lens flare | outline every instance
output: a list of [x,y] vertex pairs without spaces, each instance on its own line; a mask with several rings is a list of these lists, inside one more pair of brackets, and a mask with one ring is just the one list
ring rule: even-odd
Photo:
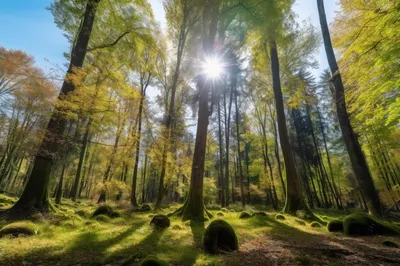
[[207,58],[203,64],[202,68],[207,77],[211,79],[216,79],[220,77],[223,72],[223,65],[221,61],[217,58],[215,57],[211,57],[213,58]]

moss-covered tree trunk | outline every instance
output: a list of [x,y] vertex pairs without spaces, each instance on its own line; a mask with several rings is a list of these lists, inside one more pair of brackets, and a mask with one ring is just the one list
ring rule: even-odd
[[380,218],[383,214],[382,205],[374,184],[364,155],[355,133],[352,128],[347,110],[345,99],[344,87],[339,70],[332,45],[324,7],[323,0],[317,0],[318,11],[325,49],[329,65],[332,75],[331,81],[334,87],[334,94],[336,105],[336,109],[340,126],[345,144],[349,155],[353,170],[357,178],[361,190],[365,198],[368,211]]
[[[59,142],[64,131],[67,121],[60,113],[57,106],[56,107],[47,126],[44,138],[37,152],[29,179],[21,196],[17,203],[9,210],[9,214],[19,212],[25,215],[29,213],[25,210],[31,211],[33,210],[38,211],[47,212],[53,209],[49,199],[48,187],[50,180],[56,154],[59,150]],[[66,75],[73,73],[73,69],[82,67],[85,58],[98,4],[102,0],[88,0],[80,29],[77,35],[76,41],[72,49],[70,64]],[[59,100],[69,93],[75,90],[75,85],[66,77],[63,83],[59,97]]]
[[[209,106],[209,93],[212,82],[207,82],[206,78],[203,74],[199,79],[198,87],[200,96],[199,101],[198,119],[195,146],[192,165],[190,188],[187,199],[181,211],[183,220],[192,220],[201,221],[205,219],[204,215],[213,216],[205,208],[203,198],[203,183],[205,159],[207,134],[210,113]],[[218,13],[221,2],[221,0],[216,0],[204,3],[202,18],[203,27],[202,32],[202,49],[205,56],[214,56],[214,44],[218,22]]]
[[274,40],[270,40],[269,44],[272,75],[273,81],[273,86],[275,101],[279,135],[285,166],[287,183],[286,188],[286,200],[283,212],[291,214],[295,214],[297,210],[304,210],[311,213],[304,199],[301,188],[300,181],[295,165],[294,159],[288,136],[282,93],[280,79],[279,59],[276,44]]

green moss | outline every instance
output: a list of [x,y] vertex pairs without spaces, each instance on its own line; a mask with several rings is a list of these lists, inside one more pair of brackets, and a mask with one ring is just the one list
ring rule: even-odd
[[0,204],[0,208],[3,208],[8,206],[8,204],[4,203],[1,202]]
[[262,211],[257,211],[259,212],[255,212],[251,215],[254,217],[255,216],[264,216],[264,217],[268,215],[266,213]]
[[140,206],[139,210],[140,212],[144,212],[151,211],[151,209],[150,205],[146,204],[144,204]]
[[221,217],[225,215],[224,214],[222,211],[220,211],[216,213],[216,215]]
[[115,211],[113,211],[109,216],[112,218],[116,218],[121,217],[121,214],[119,212]]
[[17,200],[17,198],[6,196],[8,195],[0,194],[0,203],[7,204],[14,204]]
[[285,216],[281,214],[277,214],[275,217],[276,220],[286,220]]
[[32,223],[28,222],[17,222],[6,225],[0,231],[0,237],[2,237],[8,235],[15,237],[24,236],[28,236],[35,235],[39,233],[39,229]]
[[315,221],[311,223],[310,226],[314,228],[320,228],[323,226],[318,222]]
[[120,217],[116,218],[112,220],[112,224],[119,225],[125,225],[126,223],[125,219],[121,218],[123,217]]
[[223,220],[216,220],[212,222],[206,229],[204,233],[203,242],[204,248],[207,253],[214,254],[218,252],[218,250],[229,251],[233,251],[239,249],[238,240],[236,234],[234,230],[230,224]]
[[237,212],[233,209],[230,209],[229,212],[234,212],[232,213]]
[[222,208],[219,210],[226,213],[230,211],[226,208]]
[[303,220],[299,219],[295,219],[295,222],[302,226],[305,226],[306,224],[307,223]]
[[153,226],[158,229],[164,229],[169,227],[170,225],[170,220],[166,215],[158,214],[153,217],[150,223],[151,226]]
[[155,256],[152,255],[147,257],[139,264],[142,266],[162,266],[166,265],[166,263],[162,261],[155,257]]
[[244,211],[240,213],[239,218],[240,219],[247,219],[253,216],[248,212]]
[[397,248],[399,248],[399,244],[390,240],[385,240],[381,243],[384,245],[388,247]]
[[42,213],[38,212],[36,212],[32,214],[30,218],[32,221],[37,222],[44,222],[45,220],[45,218]]
[[183,229],[180,225],[176,224],[172,227],[172,229],[177,230],[182,230]]
[[347,235],[364,235],[362,236],[369,235],[400,235],[400,230],[396,226],[383,221],[380,221],[373,217],[367,214],[363,213],[354,213],[349,215],[345,218],[343,222],[344,232]]
[[327,228],[329,232],[343,232],[344,228],[343,227],[343,221],[339,220],[333,220],[331,221],[327,224]]
[[101,214],[96,216],[95,215],[95,219],[100,222],[110,222],[111,218],[110,217],[106,215]]
[[104,215],[109,216],[113,213],[113,209],[109,206],[108,205],[104,205],[99,207],[98,207],[92,215],[92,217],[100,215]]

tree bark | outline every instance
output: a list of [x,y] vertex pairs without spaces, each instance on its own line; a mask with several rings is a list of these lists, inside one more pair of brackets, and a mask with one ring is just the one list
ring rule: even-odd
[[[55,156],[59,150],[58,142],[63,134],[67,122],[66,118],[61,115],[57,107],[56,107],[48,124],[44,138],[38,150],[30,177],[20,198],[16,204],[9,210],[9,213],[20,212],[26,215],[23,210],[33,210],[47,212],[53,209],[52,205],[49,200],[49,196],[48,187],[54,162]],[[67,76],[73,73],[74,69],[82,67],[85,58],[98,4],[102,0],[88,0],[83,18],[83,21],[71,53],[71,61],[67,72]],[[69,93],[75,90],[75,85],[66,77],[63,83],[59,97],[59,100],[63,98]]]
[[286,200],[283,212],[291,214],[295,214],[297,210],[303,210],[311,212],[305,201],[301,191],[300,181],[296,169],[287,131],[286,121],[280,79],[280,74],[278,54],[276,44],[274,40],[270,40],[269,44],[270,52],[271,66],[273,81],[273,86],[275,101],[279,135],[285,164],[287,182],[286,191]]
[[331,82],[334,88],[337,114],[344,141],[350,158],[351,163],[367,205],[369,212],[379,217],[382,217],[383,213],[381,202],[380,200],[370,173],[368,167],[366,160],[356,136],[356,135],[352,128],[346,106],[344,88],[341,76],[332,45],[324,7],[323,0],[317,0],[319,16],[326,54],[332,75]]

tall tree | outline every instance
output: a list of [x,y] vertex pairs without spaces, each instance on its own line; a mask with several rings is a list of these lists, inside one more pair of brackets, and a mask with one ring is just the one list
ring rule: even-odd
[[329,30],[325,12],[324,4],[323,0],[317,0],[318,11],[324,44],[327,57],[332,76],[330,80],[334,88],[336,107],[339,123],[353,169],[358,181],[361,190],[365,198],[368,209],[371,213],[379,217],[383,215],[381,202],[377,192],[364,155],[355,133],[350,122],[349,116],[346,105],[344,87],[342,80],[340,71],[337,63],[332,44]]
[[[36,210],[46,212],[54,208],[49,200],[48,187],[50,181],[51,173],[54,162],[55,155],[58,151],[58,142],[62,136],[67,122],[66,118],[61,115],[60,110],[56,108],[53,113],[46,130],[45,136],[36,155],[32,171],[30,175],[29,180],[21,196],[15,205],[9,210],[9,214],[17,212],[26,215],[25,211]],[[75,86],[68,77],[78,68],[82,68],[87,51],[89,41],[93,26],[98,5],[101,0],[88,0],[80,29],[77,34],[76,41],[72,48],[70,64],[60,92],[59,99],[61,99],[69,93],[75,90]]]

